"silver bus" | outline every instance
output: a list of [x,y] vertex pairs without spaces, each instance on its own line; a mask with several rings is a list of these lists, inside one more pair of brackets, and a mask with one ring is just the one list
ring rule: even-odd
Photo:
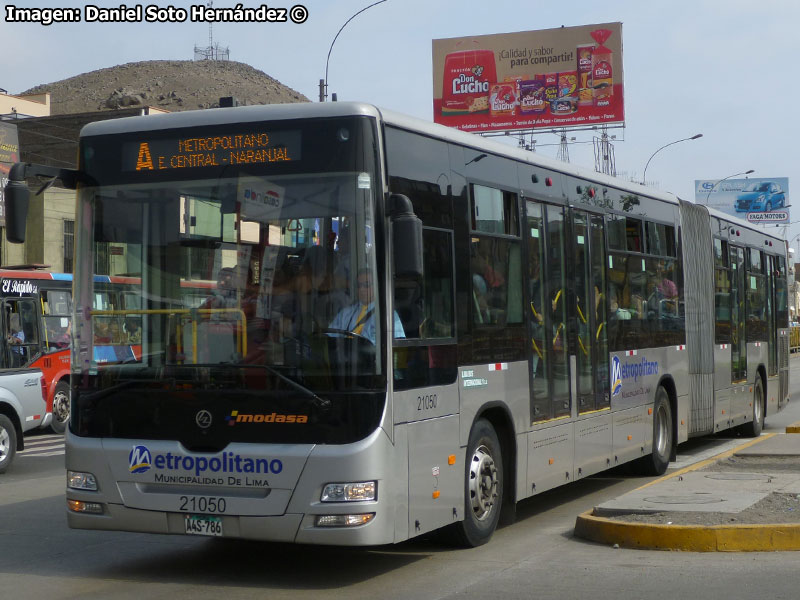
[[[488,541],[501,519],[511,521],[517,501],[630,461],[645,473],[662,474],[680,442],[737,427],[744,435],[759,436],[765,418],[788,401],[787,243],[747,223],[662,193],[468,134],[354,102],[239,107],[102,121],[82,129],[78,170],[57,172],[66,185],[77,186],[77,210],[71,412],[66,451],[68,523],[73,528],[216,536],[317,544],[372,545],[399,542],[437,529],[471,547]],[[93,308],[94,274],[101,262],[108,275],[126,274],[139,284],[140,308],[125,310],[140,335],[141,353],[99,365],[93,354],[92,323],[117,313]],[[9,240],[23,237],[27,195],[24,177],[48,171],[44,166],[16,165],[6,195]],[[181,293],[194,281],[215,282],[202,299]]]

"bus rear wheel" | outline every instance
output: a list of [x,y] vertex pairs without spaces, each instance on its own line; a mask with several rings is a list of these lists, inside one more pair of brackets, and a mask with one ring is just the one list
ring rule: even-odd
[[470,433],[466,456],[467,460],[465,472],[465,511],[464,520],[453,525],[456,540],[459,544],[471,547],[479,546],[489,541],[497,526],[500,514],[503,496],[503,460],[500,444],[494,428],[489,421],[480,418],[473,426]]
[[65,432],[69,420],[70,412],[70,388],[68,384],[64,382],[59,382],[56,386],[53,401],[53,419],[50,426],[53,432],[60,434]]
[[757,437],[761,435],[764,422],[764,401],[765,395],[761,377],[757,375],[753,391],[753,420],[740,426],[739,431],[744,435],[748,437]]
[[650,454],[640,459],[641,473],[645,475],[661,475],[665,473],[668,467],[672,449],[673,439],[673,418],[668,395],[664,387],[659,386],[656,392],[654,404],[653,421],[652,450]]

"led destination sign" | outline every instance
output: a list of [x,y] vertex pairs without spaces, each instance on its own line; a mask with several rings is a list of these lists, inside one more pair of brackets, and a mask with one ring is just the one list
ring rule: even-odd
[[123,171],[153,171],[171,169],[204,168],[233,165],[265,164],[300,160],[301,135],[299,131],[283,131],[275,132],[254,131],[249,132],[165,139],[142,140],[125,144],[122,149]]

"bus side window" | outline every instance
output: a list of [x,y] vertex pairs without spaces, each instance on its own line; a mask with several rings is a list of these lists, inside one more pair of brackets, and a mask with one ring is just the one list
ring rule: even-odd
[[454,284],[453,232],[425,228],[423,232],[424,260],[424,279],[420,282],[395,281],[395,310],[403,325],[406,338],[394,340],[395,389],[407,389],[424,386],[452,383],[456,375]]

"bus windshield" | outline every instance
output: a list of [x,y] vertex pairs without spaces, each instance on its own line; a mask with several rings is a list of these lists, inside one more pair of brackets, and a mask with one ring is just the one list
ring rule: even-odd
[[[79,398],[125,403],[124,394],[107,395],[112,389],[140,389],[162,381],[175,386],[163,399],[171,402],[177,389],[228,403],[229,414],[253,401],[260,415],[281,414],[309,418],[310,407],[327,407],[355,391],[378,390],[385,385],[381,302],[378,296],[375,233],[375,175],[360,165],[354,170],[291,172],[226,169],[220,177],[168,179],[82,187],[79,198],[87,228],[79,238],[79,253],[87,249],[92,261],[78,261],[76,314],[91,316],[81,321],[73,373],[84,375],[78,387]],[[93,280],[97,273],[126,278],[126,294],[114,294]]]
[[[107,292],[95,290],[92,315],[94,340],[107,337],[115,323],[116,342],[141,345],[140,364],[153,367],[174,366],[242,365],[300,369],[304,375],[352,375],[354,370],[374,374],[378,369],[375,348],[379,318],[371,296],[365,304],[370,315],[359,324],[357,314],[348,322],[348,308],[358,302],[360,287],[374,285],[376,266],[374,252],[372,207],[358,191],[371,185],[368,173],[339,173],[320,175],[274,177],[270,179],[242,177],[204,182],[191,181],[85,189],[83,195],[92,195],[95,208],[94,251],[98,268],[138,278],[139,306],[130,301],[113,304]],[[333,340],[344,339],[345,356],[314,356],[315,343],[327,348]]]

